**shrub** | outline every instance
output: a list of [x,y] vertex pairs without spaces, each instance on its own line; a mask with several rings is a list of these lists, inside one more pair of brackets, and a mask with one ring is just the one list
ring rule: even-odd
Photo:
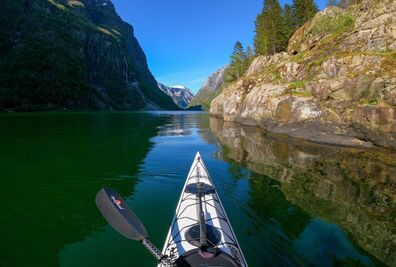
[[338,14],[334,16],[324,15],[319,17],[313,21],[313,25],[310,30],[309,33],[314,35],[321,34],[340,34],[348,30],[353,28],[355,24],[355,18],[349,13],[345,13],[343,14]]

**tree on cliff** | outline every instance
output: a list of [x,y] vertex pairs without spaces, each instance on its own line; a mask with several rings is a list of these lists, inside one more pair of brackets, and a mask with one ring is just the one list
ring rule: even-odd
[[285,49],[286,37],[284,33],[284,23],[282,13],[283,13],[282,9],[279,4],[278,0],[264,0],[264,4],[262,13],[257,17],[256,24],[256,34],[254,43],[255,45],[255,50],[257,54],[266,55],[272,55]]
[[255,30],[254,43],[255,53],[258,55],[264,55],[267,53],[268,47],[268,37],[266,36],[264,20],[262,14],[259,14],[256,19],[255,26]]
[[238,40],[234,46],[233,52],[231,56],[231,61],[230,63],[226,74],[227,78],[225,78],[229,81],[232,81],[240,79],[246,69],[246,54],[243,47],[242,43]]
[[293,4],[295,8],[295,12],[296,26],[299,27],[309,20],[318,12],[318,8],[314,2],[313,0],[293,0]]
[[249,46],[248,46],[245,53],[245,63],[244,61],[245,68],[245,72],[248,69],[254,58],[254,53],[253,49]]
[[332,6],[337,6],[338,5],[337,0],[328,0],[326,5],[327,7]]
[[287,4],[286,3],[283,9],[283,26],[285,38],[284,37],[285,42],[284,45],[285,49],[287,48],[288,42],[291,37],[297,28],[296,23],[295,9],[294,6]]

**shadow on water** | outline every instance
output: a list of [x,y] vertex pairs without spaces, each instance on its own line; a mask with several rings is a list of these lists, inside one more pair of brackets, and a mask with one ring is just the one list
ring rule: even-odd
[[[396,156],[387,151],[372,151],[324,146],[277,136],[273,136],[259,129],[226,122],[215,118],[210,118],[210,127],[216,138],[208,142],[217,142],[221,149],[217,156],[228,162],[230,175],[236,180],[248,177],[250,199],[245,207],[245,213],[249,218],[245,219],[244,231],[249,237],[242,237],[243,248],[252,266],[380,266],[385,265],[396,266],[395,213]],[[208,139],[209,134],[202,137]],[[247,176],[246,170],[251,171]]]
[[85,113],[83,114],[57,114],[1,115],[0,120],[0,174],[0,209],[3,213],[0,217],[0,266],[59,266],[59,254],[65,244],[76,242],[83,239],[92,232],[105,231],[106,224],[93,203],[96,192],[103,186],[115,187],[125,198],[134,194],[139,166],[152,146],[150,139],[157,134],[158,128],[165,121],[159,117],[146,114],[137,114]]

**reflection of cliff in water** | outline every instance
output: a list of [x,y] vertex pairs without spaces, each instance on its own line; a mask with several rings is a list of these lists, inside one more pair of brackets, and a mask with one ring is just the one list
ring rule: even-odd
[[[395,201],[396,167],[395,156],[378,152],[323,146],[301,141],[292,141],[278,137],[267,135],[261,130],[223,121],[215,118],[210,118],[211,129],[222,145],[224,157],[238,162],[248,167],[251,171],[266,175],[280,182],[280,189],[288,200],[304,209],[312,215],[340,225],[346,230],[351,239],[368,252],[387,264],[392,265],[396,263],[395,216]],[[251,181],[251,185],[255,185],[257,181]]]

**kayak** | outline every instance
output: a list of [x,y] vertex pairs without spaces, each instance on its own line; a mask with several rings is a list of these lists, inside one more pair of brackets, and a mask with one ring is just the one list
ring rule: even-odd
[[138,241],[154,256],[158,263],[157,267],[221,267],[246,267],[247,264],[229,220],[209,174],[198,151],[195,157],[182,191],[162,252],[150,241],[146,228],[134,211],[129,207],[124,199],[114,190],[110,188],[103,188],[96,195],[95,202],[99,210],[110,225],[122,235],[129,239]]
[[[163,255],[177,266],[227,266],[231,267],[236,266],[245,267],[247,264],[235,234],[210,176],[206,168],[199,151],[195,157],[189,172],[180,197],[162,252]],[[167,263],[160,262],[157,266],[162,267],[168,266]]]

